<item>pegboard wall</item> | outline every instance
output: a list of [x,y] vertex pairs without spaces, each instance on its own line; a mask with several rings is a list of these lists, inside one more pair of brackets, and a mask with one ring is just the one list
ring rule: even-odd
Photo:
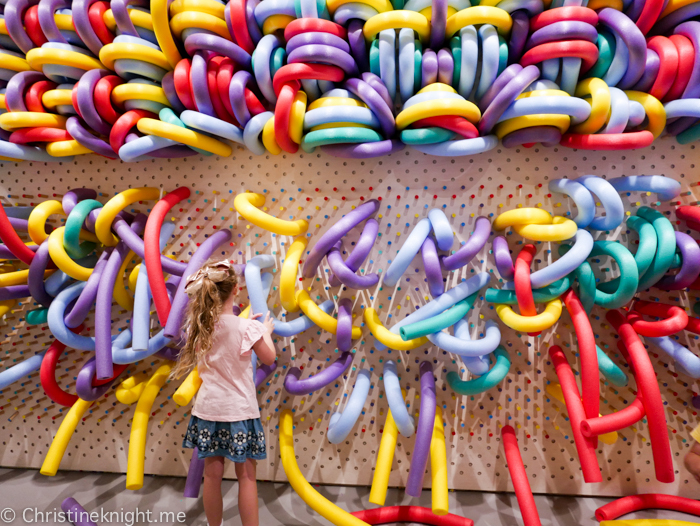
[[[546,385],[557,380],[547,354],[550,344],[562,345],[575,371],[579,366],[571,321],[565,310],[556,326],[534,338],[501,325],[502,341],[514,362],[504,382],[480,396],[456,396],[445,383],[447,371],[465,371],[458,358],[429,345],[407,352],[373,350],[374,339],[362,322],[362,308],[373,305],[386,325],[430,300],[420,258],[416,258],[397,286],[387,290],[352,291],[329,287],[325,259],[315,279],[303,281],[317,302],[349,296],[353,299],[354,324],[363,328],[352,367],[340,380],[309,396],[292,396],[283,389],[283,379],[290,366],[303,366],[303,378],[336,359],[335,337],[315,327],[291,339],[277,338],[278,368],[257,393],[268,442],[268,460],[259,462],[258,479],[287,480],[279,459],[277,426],[282,408],[294,409],[295,447],[302,472],[311,483],[369,485],[388,407],[380,378],[383,360],[395,359],[412,414],[418,414],[418,363],[433,360],[438,399],[445,415],[449,488],[504,491],[512,488],[500,442],[500,425],[511,424],[516,428],[533,492],[556,494],[613,495],[656,492],[695,496],[681,463],[698,417],[690,399],[700,391],[695,381],[677,372],[666,356],[649,349],[663,395],[676,472],[676,483],[664,485],[655,481],[648,431],[645,423],[623,430],[614,446],[600,443],[598,451],[604,483],[584,484],[565,408],[546,393]],[[363,269],[368,273],[384,269],[414,225],[434,207],[444,207],[459,242],[468,239],[477,216],[493,217],[516,206],[541,207],[553,213],[576,215],[574,203],[548,192],[547,180],[589,174],[607,177],[640,174],[661,174],[680,180],[684,189],[676,202],[658,204],[655,195],[622,195],[628,213],[645,204],[668,212],[677,204],[696,204],[700,198],[695,146],[680,146],[669,138],[645,150],[630,152],[583,152],[563,148],[497,149],[471,158],[437,159],[412,150],[365,161],[336,159],[321,153],[258,157],[238,148],[230,158],[204,157],[125,164],[88,155],[71,163],[37,163],[3,164],[0,169],[0,197],[5,206],[37,204],[77,187],[95,188],[103,202],[125,188],[157,185],[167,190],[186,185],[192,189],[191,199],[171,210],[177,228],[165,252],[187,261],[200,241],[217,229],[232,229],[233,242],[220,253],[242,262],[259,253],[274,254],[279,266],[292,239],[270,234],[240,218],[232,206],[235,194],[249,190],[266,194],[268,212],[279,217],[309,220],[310,247],[327,228],[364,199],[380,199],[379,236]],[[0,392],[0,466],[39,468],[67,409],[53,403],[42,391],[38,371]],[[60,469],[125,472],[133,407],[118,403],[112,390],[92,406],[70,441]],[[168,382],[156,400],[148,428],[145,473],[186,476],[191,452],[180,447],[192,406],[178,407],[171,398],[180,382]],[[1,321],[0,358],[4,370],[50,345],[48,326],[27,326],[23,316],[37,305],[30,299],[22,302]],[[324,437],[331,414],[344,405],[360,368],[370,369],[372,386],[362,414],[347,440],[332,446]],[[448,289],[475,272],[492,272],[491,286],[501,286],[490,251],[493,234],[486,246],[468,266],[445,274]],[[78,370],[92,353],[67,349],[57,367],[58,384],[71,392]],[[605,321],[603,308],[595,306],[591,319],[598,343],[617,364],[624,364],[616,349],[614,331]],[[602,413],[619,410],[634,399],[633,386],[618,389],[601,378]],[[405,485],[414,439],[399,438],[389,485]],[[473,337],[479,337],[486,319],[498,319],[492,305],[480,299],[470,314]],[[698,299],[691,291],[668,293],[654,289],[642,295],[691,308]],[[557,252],[553,243],[539,243],[534,269],[547,265]],[[636,243],[635,234],[628,236],[623,226],[615,232],[594,232],[595,239],[621,239],[627,246]],[[138,372],[154,373],[160,362],[148,359],[130,366],[122,378]],[[616,273],[615,265],[603,260],[593,265],[600,278],[609,279]],[[127,325],[127,313],[113,305],[113,333]],[[276,314],[281,315],[277,278],[268,303]],[[697,353],[697,337],[686,333],[680,342]],[[513,251],[524,241],[512,231],[506,236]],[[357,228],[343,240],[346,251],[360,234]],[[136,210],[147,211],[151,203],[144,203]],[[225,475],[234,477],[233,467],[229,465]]]

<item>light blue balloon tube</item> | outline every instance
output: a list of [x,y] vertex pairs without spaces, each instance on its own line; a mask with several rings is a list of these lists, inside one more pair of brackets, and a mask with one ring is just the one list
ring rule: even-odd
[[[261,276],[261,269],[274,267],[275,263],[274,257],[270,255],[258,255],[249,260],[246,264],[245,273],[245,277],[251,308],[251,314],[262,313],[263,317],[269,310],[267,303],[267,297],[264,292]],[[290,337],[300,333],[314,326],[314,324],[307,316],[303,315],[290,322],[283,322],[272,316],[271,317],[275,326],[274,333],[283,337]]]
[[0,373],[0,390],[4,389],[13,383],[19,381],[21,378],[33,373],[40,369],[45,352],[45,350],[38,354],[33,356],[32,356],[17,364],[1,372]]
[[439,332],[427,336],[430,341],[441,349],[447,352],[458,355],[464,358],[471,358],[484,356],[489,354],[497,348],[501,340],[501,335],[498,323],[493,320],[486,320],[485,327],[485,334],[483,338],[476,340],[471,340],[468,329],[468,324],[464,318],[455,325],[455,335],[453,336],[445,332]]
[[[116,340],[113,344],[112,349],[113,364],[127,364],[136,362],[146,358],[156,353],[165,347],[171,342],[170,338],[165,337],[164,330],[162,330],[148,340],[146,349],[136,349],[133,347],[126,347],[129,342],[127,341],[120,345]],[[129,331],[123,331],[123,334]]]
[[413,419],[409,414],[403,397],[397,372],[396,365],[391,359],[385,362],[383,370],[383,380],[387,401],[398,430],[403,436],[408,437],[412,436],[415,431],[415,424]]
[[667,336],[663,337],[645,337],[645,339],[652,343],[675,361],[682,369],[685,374],[695,379],[700,378],[700,358],[676,341]]
[[389,266],[384,276],[383,285],[394,287],[420,250],[423,243],[430,233],[432,228],[430,220],[427,217],[419,221],[407,237],[405,241]]
[[370,372],[365,369],[361,369],[358,373],[353,390],[342,412],[338,411],[331,416],[328,428],[327,437],[329,442],[335,444],[342,442],[348,436],[362,412],[370,387]]
[[447,251],[452,248],[454,237],[452,227],[448,219],[442,210],[436,208],[429,211],[428,217],[437,242],[437,245],[440,250]]
[[[147,273],[147,269],[145,264],[141,264],[139,271],[134,298],[134,305],[132,323],[132,347],[134,351],[145,351],[149,349],[150,329],[150,308],[152,298]],[[161,228],[159,240],[159,245],[162,252],[174,230],[175,224],[171,222],[164,222]]]
[[[474,375],[480,376],[485,374],[489,371],[490,361],[488,355],[483,356],[476,356],[472,357],[466,356],[461,357],[462,361],[467,369]],[[454,329],[455,337],[464,341],[471,341],[471,338],[468,321],[465,319],[460,319],[455,325]]]

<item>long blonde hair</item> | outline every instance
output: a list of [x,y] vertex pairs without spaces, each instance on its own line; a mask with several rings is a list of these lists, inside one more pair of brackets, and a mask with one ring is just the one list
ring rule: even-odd
[[214,330],[221,314],[223,305],[237,288],[238,279],[233,268],[227,260],[205,263],[197,273],[188,278],[188,284],[185,290],[188,294],[189,300],[183,325],[184,343],[180,351],[177,363],[170,373],[170,379],[176,379],[192,370],[196,365],[206,364],[205,357],[212,347]]

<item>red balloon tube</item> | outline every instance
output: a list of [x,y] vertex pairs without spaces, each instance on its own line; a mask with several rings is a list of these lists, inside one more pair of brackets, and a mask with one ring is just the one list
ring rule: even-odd
[[0,239],[12,253],[16,257],[29,266],[34,257],[34,252],[25,245],[12,226],[2,204],[0,202]]
[[595,516],[598,521],[610,520],[614,520],[624,515],[638,511],[650,509],[660,509],[681,512],[700,517],[700,502],[695,500],[672,495],[658,494],[642,494],[623,497],[603,506],[595,511]]
[[630,405],[616,412],[595,418],[587,419],[581,422],[581,429],[584,436],[588,437],[597,436],[621,430],[638,422],[645,416],[645,411],[641,398],[637,397]]
[[700,318],[690,317],[688,319],[688,323],[685,329],[685,330],[696,334],[700,334]]
[[[67,407],[71,407],[78,399],[77,395],[66,392],[61,388],[56,380],[55,370],[59,359],[67,347],[58,340],[54,340],[45,353],[41,363],[40,372],[40,382],[45,393],[51,400],[60,405]],[[84,329],[83,324],[70,330],[78,334]]]
[[[673,335],[677,332],[686,328],[689,318],[685,311],[678,306],[660,303],[655,303],[639,300],[634,303],[632,311],[627,314],[627,320],[639,335],[653,337],[661,337]],[[642,318],[642,314],[663,318],[658,321],[647,321]]]
[[560,144],[566,147],[587,150],[612,151],[635,149],[648,147],[652,144],[654,137],[652,133],[647,130],[642,131],[613,134],[593,134],[589,135],[569,133],[563,134]]
[[[635,400],[630,405],[615,413],[596,418],[584,420],[581,424],[582,433],[586,436],[599,436],[602,434],[618,431],[635,423],[641,420],[646,415],[641,397],[641,392],[637,391]],[[630,361],[629,354],[623,342],[618,340],[617,347],[631,368],[633,375],[635,374],[634,367]]]
[[156,203],[148,217],[144,233],[144,261],[146,265],[151,292],[161,326],[165,327],[169,314],[171,305],[167,293],[162,266],[159,239],[161,227],[166,215],[176,204],[190,196],[190,189],[186,187],[180,187],[166,195]]
[[352,513],[353,516],[373,526],[401,522],[410,522],[433,526],[474,526],[474,522],[470,519],[452,514],[439,516],[434,514],[431,509],[417,506],[391,506],[373,509],[357,511]]
[[630,363],[634,370],[638,389],[641,393],[642,399],[647,417],[650,438],[657,480],[666,483],[674,482],[674,470],[665,414],[659,386],[656,375],[646,350],[634,329],[627,320],[622,312],[618,310],[609,310],[606,315],[606,319],[618,332],[629,354]]
[[[514,267],[514,281],[516,297],[521,316],[536,316],[537,312],[534,300],[530,279],[530,266],[536,252],[536,247],[531,244],[527,244],[521,250],[516,259]],[[527,333],[530,336],[538,336],[540,332]]]
[[589,483],[602,482],[602,476],[596,455],[596,451],[593,440],[585,437],[581,430],[581,423],[585,418],[585,413],[573,372],[560,346],[551,346],[549,350],[550,357],[555,367],[555,371],[562,389],[566,406],[572,426],[572,431],[579,456],[585,482]]
[[502,439],[509,471],[525,526],[541,526],[541,522],[522,459],[514,429],[510,426],[504,426],[501,431]]
[[676,209],[676,218],[686,221],[687,225],[692,229],[696,230],[700,230],[700,211],[697,207],[686,205],[687,206],[682,206]]
[[66,346],[56,339],[45,352],[40,369],[40,381],[43,389],[47,396],[54,402],[65,407],[70,407],[78,400],[78,396],[64,391],[59,385],[55,377],[55,369],[60,356],[65,351]]
[[[581,380],[582,402],[586,418],[591,419],[599,418],[600,413],[600,392],[599,367],[594,333],[588,316],[579,298],[573,289],[569,289],[562,297],[574,326],[581,364]],[[593,443],[597,448],[597,439]]]

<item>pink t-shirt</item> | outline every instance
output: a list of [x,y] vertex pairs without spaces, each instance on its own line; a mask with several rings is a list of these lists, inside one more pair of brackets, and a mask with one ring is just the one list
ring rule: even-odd
[[231,314],[222,314],[215,329],[212,347],[205,357],[206,364],[198,364],[198,372],[202,382],[195,399],[192,414],[205,420],[223,422],[241,421],[260,417],[253,376],[251,359],[252,347],[266,332],[264,325],[256,320],[250,320]]

